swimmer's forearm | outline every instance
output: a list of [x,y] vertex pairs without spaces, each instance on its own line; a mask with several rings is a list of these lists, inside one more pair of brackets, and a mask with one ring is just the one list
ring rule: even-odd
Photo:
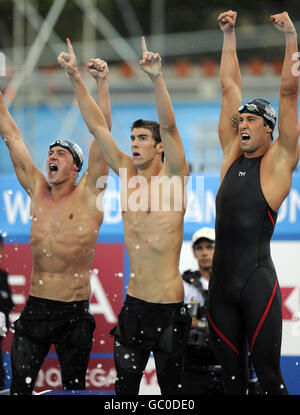
[[169,130],[175,127],[176,123],[175,116],[170,97],[163,78],[163,74],[160,74],[156,76],[150,76],[153,84],[156,106],[159,119],[160,128]]
[[95,135],[95,132],[100,128],[108,128],[105,118],[101,110],[97,105],[92,97],[88,91],[80,76],[78,72],[74,72],[74,73],[70,78],[73,88],[75,95],[77,99],[80,110],[86,124],[91,134]]
[[22,141],[22,138],[21,133],[15,122],[11,116],[6,106],[2,93],[0,91],[0,135],[8,146],[9,146],[10,142],[15,140]]
[[285,56],[282,69],[281,80],[281,84],[280,88],[281,94],[289,94],[298,95],[299,73],[299,63],[297,66],[297,61],[299,60],[298,51],[298,44],[297,35],[296,31],[294,32],[285,34],[286,43]]
[[242,81],[241,80],[241,75],[236,50],[236,39],[235,30],[228,32],[224,32],[222,52],[220,68],[220,79],[222,87],[225,88],[228,81],[231,83],[234,82],[237,86],[241,88]]
[[106,121],[109,130],[111,131],[112,126],[111,115],[111,108],[109,92],[109,84],[107,76],[106,78],[98,78],[96,82],[97,82],[97,95],[98,105],[102,112]]
[[83,82],[78,74],[73,75],[75,76],[70,77],[74,91],[81,113],[90,132],[95,138],[97,143],[100,147],[105,160],[112,169],[117,173],[118,173],[123,153],[120,151],[112,137],[103,114],[101,110],[91,96]]

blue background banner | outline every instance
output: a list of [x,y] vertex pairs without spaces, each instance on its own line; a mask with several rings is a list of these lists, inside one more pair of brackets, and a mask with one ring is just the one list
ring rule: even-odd
[[[29,241],[31,219],[29,210],[30,204],[30,199],[24,190],[19,184],[15,176],[9,175],[0,177],[0,229],[7,243],[25,242]],[[185,217],[184,236],[184,240],[189,240],[193,232],[198,228],[202,226],[206,226],[213,227],[215,219],[215,198],[219,184],[219,177],[215,174],[207,174],[203,176],[192,174],[189,179],[187,187],[188,203]],[[288,196],[279,210],[277,223],[273,237],[273,239],[284,240],[300,240],[300,175],[294,175],[291,190]],[[121,242],[124,240],[123,235],[123,226],[119,204],[119,189],[120,183],[118,177],[113,174],[110,177],[104,199],[104,220],[100,229],[98,242]]]

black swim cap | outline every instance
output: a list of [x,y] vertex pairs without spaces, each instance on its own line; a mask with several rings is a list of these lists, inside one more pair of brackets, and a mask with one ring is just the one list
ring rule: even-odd
[[263,99],[259,98],[260,99],[255,99],[243,105],[238,109],[239,113],[251,113],[259,115],[263,117],[268,125],[269,125],[273,132],[274,129],[276,124],[276,114],[274,109],[271,103]]
[[59,139],[52,143],[51,142],[49,149],[51,149],[56,146],[60,146],[68,150],[69,150],[73,157],[74,162],[78,169],[78,173],[81,170],[83,162],[83,152],[79,145],[69,140],[65,140]]

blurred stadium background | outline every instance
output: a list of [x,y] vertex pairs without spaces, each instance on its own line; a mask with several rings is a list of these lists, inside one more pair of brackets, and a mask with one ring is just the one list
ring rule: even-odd
[[[56,138],[70,138],[81,145],[87,158],[91,138],[78,110],[70,83],[57,63],[58,53],[67,50],[65,40],[67,36],[71,39],[83,77],[90,91],[96,97],[95,83],[84,68],[90,57],[100,57],[108,62],[110,71],[110,89],[112,108],[112,133],[119,146],[126,152],[130,151],[130,126],[136,118],[157,119],[151,83],[137,65],[141,55],[140,36],[145,34],[148,49],[161,53],[165,78],[173,103],[178,125],[192,173],[204,176],[206,189],[206,203],[216,193],[221,156],[217,133],[221,96],[219,81],[219,63],[222,44],[222,34],[218,27],[217,18],[220,12],[230,9],[238,11],[237,30],[237,45],[243,80],[243,101],[255,97],[262,97],[271,101],[277,111],[281,70],[284,53],[284,38],[269,21],[270,15],[287,10],[300,34],[300,7],[297,0],[286,0],[283,7],[280,0],[244,2],[213,0],[0,0],[0,50],[6,64],[6,75],[0,77],[0,86],[10,111],[22,132],[24,140],[36,165],[44,172],[49,143]],[[299,256],[300,238],[300,163],[294,175],[296,181],[288,200],[281,212],[278,226],[274,236],[274,261],[282,273],[284,308],[284,375],[289,378],[289,386],[294,394],[300,394],[299,380],[300,330],[295,325],[300,316]],[[0,140],[0,192],[2,196],[0,220],[0,229],[6,238],[7,248],[4,260],[11,277],[17,308],[13,318],[21,311],[28,292],[31,263],[29,245],[30,217],[26,195],[16,182],[11,161],[4,143]],[[127,255],[123,247],[122,224],[119,216],[116,221],[106,219],[100,231],[99,247],[102,257],[96,258],[96,268],[106,269],[107,275],[102,275],[100,282],[94,278],[94,292],[92,300],[98,327],[107,333],[114,323],[126,291],[129,267]],[[89,389],[112,391],[113,369],[111,339],[97,336],[89,374]],[[201,226],[214,226],[214,217],[207,208],[206,213],[186,224],[181,262],[181,269],[189,267],[192,260],[189,243],[192,233]],[[56,357],[53,351],[46,363],[46,367],[38,382],[37,390],[60,388]],[[143,386],[144,393],[154,393],[157,387],[151,376],[155,371],[152,362]],[[111,275],[120,275],[120,270],[125,280],[117,279],[118,301],[114,290],[111,291]],[[11,335],[6,338],[5,358],[8,374],[6,383],[9,387],[9,347]],[[108,307],[102,294],[106,295],[114,312],[114,318],[109,319],[101,306]],[[112,271],[109,267],[113,261],[116,268]],[[99,368],[99,358],[104,364]],[[213,201],[209,206],[213,212]]]
[[[140,57],[140,36],[145,34],[149,50],[158,51],[163,59],[163,68],[166,80],[174,105],[180,130],[192,172],[217,172],[220,165],[220,151],[217,135],[217,122],[220,106],[220,88],[218,80],[219,64],[222,36],[217,24],[217,17],[220,12],[231,8],[237,9],[234,1],[161,0],[1,0],[0,49],[6,56],[6,77],[1,77],[0,86],[5,94],[7,102],[24,136],[36,164],[43,170],[48,143],[55,137],[72,137],[87,150],[89,143],[88,134],[74,105],[71,86],[56,60],[59,53],[66,49],[65,38],[71,38],[85,80],[90,90],[95,93],[95,83],[83,68],[90,57],[101,57],[109,63],[114,137],[123,150],[129,150],[129,128],[133,120],[140,117],[157,118],[153,106],[153,96],[150,83],[137,64]],[[242,3],[239,8],[237,29],[238,51],[243,77],[243,99],[262,96],[271,101],[277,109],[281,68],[284,51],[283,38],[269,22],[269,15],[282,11],[280,1]],[[297,1],[291,0],[284,3],[299,30],[300,26]],[[0,173],[12,173],[12,164],[6,160],[0,165]]]

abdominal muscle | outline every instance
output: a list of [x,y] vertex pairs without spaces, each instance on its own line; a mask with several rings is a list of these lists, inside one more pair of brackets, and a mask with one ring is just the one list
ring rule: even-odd
[[45,298],[60,301],[68,302],[72,301],[89,300],[91,292],[89,276],[89,273],[81,273],[81,277],[76,277],[72,274],[44,273],[39,273],[33,272],[31,280],[31,284],[30,295],[41,298]]
[[[38,232],[31,232],[31,245],[33,257],[33,269],[31,279],[30,295],[37,297],[69,302],[71,301],[88,300],[91,294],[90,279],[90,270],[94,257],[94,251],[97,235],[91,236],[92,230],[87,229],[80,234],[65,232],[61,234],[53,234],[49,233],[40,239]],[[63,235],[65,237],[60,240]]]
[[143,274],[136,273],[133,266],[130,271],[131,276],[127,292],[130,296],[149,302],[165,304],[174,303],[178,303],[183,301],[183,288],[180,274],[174,272],[173,276],[170,274],[167,276],[162,274],[161,270],[159,275],[154,272],[148,273],[146,269]]
[[127,293],[134,297],[145,301],[157,303],[175,303],[183,301],[184,293],[182,279],[179,270],[179,258],[182,238],[181,213],[151,213],[152,218],[139,217],[135,216],[139,225],[134,221],[130,212],[126,212],[123,217],[124,221],[125,241],[126,247],[129,255],[130,265],[129,283]]

